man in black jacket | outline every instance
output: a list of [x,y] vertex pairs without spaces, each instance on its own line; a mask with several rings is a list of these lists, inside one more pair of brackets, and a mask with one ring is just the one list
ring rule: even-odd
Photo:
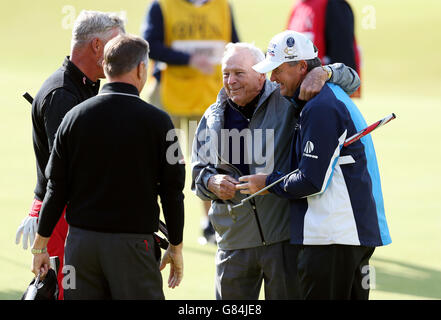
[[[35,97],[32,107],[33,143],[36,160],[37,176],[37,181],[34,193],[34,197],[29,215],[23,220],[17,231],[16,242],[18,244],[22,235],[23,248],[27,250],[28,244],[32,245],[37,231],[40,208],[46,192],[47,180],[44,173],[53,145],[55,134],[63,118],[68,111],[78,104],[98,93],[100,84],[99,79],[104,77],[102,65],[104,45],[112,38],[119,34],[124,32],[124,22],[116,14],[93,11],[82,11],[77,18],[72,31],[71,50],[70,56],[65,58],[62,66],[46,80]],[[67,224],[63,213],[60,219],[48,245],[49,255],[59,257],[60,265],[57,276],[59,287],[62,288],[64,245],[67,233]],[[63,298],[63,290],[60,290],[59,300]]]
[[[173,288],[180,283],[183,273],[182,245],[184,214],[183,193],[185,174],[184,165],[169,152],[177,144],[177,138],[173,134],[173,124],[167,114],[141,100],[139,96],[147,77],[148,42],[138,37],[121,35],[109,41],[105,48],[103,65],[108,82],[98,96],[83,102],[66,114],[57,132],[52,153],[46,171],[48,187],[42,206],[38,231],[33,247],[34,258],[33,269],[34,274],[46,273],[49,256],[45,251],[48,240],[61,214],[63,207],[67,203],[66,219],[69,225],[69,232],[66,242],[65,263],[75,269],[75,288],[65,288],[65,299],[163,299],[161,271],[167,263],[171,263],[169,286]],[[161,199],[162,207],[169,234],[170,245],[160,266],[155,250],[155,242],[152,235],[158,228],[159,219],[158,194]]]

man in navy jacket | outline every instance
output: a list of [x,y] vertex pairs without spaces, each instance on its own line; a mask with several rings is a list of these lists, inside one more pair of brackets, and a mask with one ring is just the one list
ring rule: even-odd
[[[266,60],[252,67],[259,72],[272,72],[271,80],[280,84],[282,94],[293,99],[300,114],[291,151],[291,170],[299,169],[268,190],[272,193],[291,200],[291,243],[303,245],[297,261],[301,291],[304,299],[368,299],[369,287],[363,279],[369,269],[369,259],[377,246],[387,245],[391,242],[385,216],[378,166],[371,137],[367,136],[347,147],[343,147],[345,139],[367,126],[364,119],[354,103],[340,87],[328,83],[317,96],[307,102],[298,99],[300,84],[311,68],[320,65],[314,45],[302,34],[292,31],[285,31],[275,36],[270,43]],[[244,193],[253,193],[277,180],[287,173],[274,172],[269,175],[258,175],[243,177],[239,180],[245,183],[237,187]]]

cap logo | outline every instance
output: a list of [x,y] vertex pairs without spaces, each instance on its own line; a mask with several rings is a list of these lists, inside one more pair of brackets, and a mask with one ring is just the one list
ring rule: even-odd
[[288,37],[286,41],[286,46],[287,46],[284,50],[285,54],[289,57],[284,57],[287,59],[292,59],[294,55],[295,49],[294,50],[295,39],[292,37]]
[[[290,58],[296,57],[295,53],[294,55],[295,49],[292,47],[286,47],[284,50],[285,54],[289,56],[290,56]],[[286,58],[288,58],[287,56]]]
[[275,50],[277,46],[277,44],[275,43],[270,43],[267,50],[267,54],[268,54],[273,57],[275,56]]
[[286,41],[286,45],[291,48],[292,47],[293,47],[295,43],[295,39],[293,37],[289,37]]

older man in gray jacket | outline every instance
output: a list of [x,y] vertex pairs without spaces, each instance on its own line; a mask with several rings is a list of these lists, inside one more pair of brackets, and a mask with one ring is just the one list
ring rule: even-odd
[[[199,124],[193,144],[192,159],[192,190],[203,200],[212,200],[209,217],[216,231],[218,250],[216,258],[216,299],[258,299],[262,283],[265,282],[265,299],[299,299],[296,265],[288,265],[287,261],[295,261],[299,248],[289,244],[289,201],[270,194],[264,197],[258,197],[229,213],[227,205],[239,203],[245,196],[236,191],[239,177],[250,174],[267,173],[277,170],[284,172],[289,171],[289,152],[297,117],[295,105],[281,95],[278,85],[269,81],[265,76],[254,71],[251,67],[264,59],[263,52],[248,43],[227,44],[222,64],[224,87],[220,92],[216,102],[207,109]],[[357,89],[360,83],[359,77],[352,69],[340,64],[313,69],[304,83],[301,94],[306,100],[318,92],[327,80],[340,85],[346,92],[351,93]]]

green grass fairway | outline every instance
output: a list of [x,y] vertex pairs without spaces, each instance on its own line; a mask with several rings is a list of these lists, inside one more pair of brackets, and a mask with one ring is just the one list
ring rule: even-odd
[[[371,299],[441,299],[441,293],[441,180],[440,160],[441,156],[440,129],[439,120],[441,116],[441,65],[440,61],[441,43],[441,2],[437,0],[414,1],[406,0],[351,0],[356,18],[356,32],[363,51],[363,68],[362,72],[363,98],[355,101],[364,115],[367,122],[371,123],[393,112],[398,118],[373,134],[381,173],[386,213],[393,243],[375,251],[372,264],[375,268],[376,286],[371,292]],[[20,95],[26,90],[35,95],[43,81],[62,63],[64,56],[69,55],[70,35],[69,22],[83,9],[124,12],[127,18],[127,32],[138,34],[149,1],[57,1],[53,0],[39,1],[16,0],[12,2],[2,2],[0,13],[0,38],[2,42],[0,65],[0,260],[0,299],[19,299],[31,278],[31,254],[15,244],[15,231],[30,208],[36,177],[32,141],[30,106]],[[214,258],[216,250],[215,246],[200,246],[197,242],[200,232],[199,221],[202,214],[202,203],[190,192],[189,165],[187,165],[187,183],[185,195],[186,220],[184,240],[184,278],[181,286],[173,290],[165,289],[166,299],[214,299]],[[253,42],[264,50],[271,37],[284,29],[292,0],[231,0],[241,41]],[[168,267],[163,273],[165,284],[168,277]]]

